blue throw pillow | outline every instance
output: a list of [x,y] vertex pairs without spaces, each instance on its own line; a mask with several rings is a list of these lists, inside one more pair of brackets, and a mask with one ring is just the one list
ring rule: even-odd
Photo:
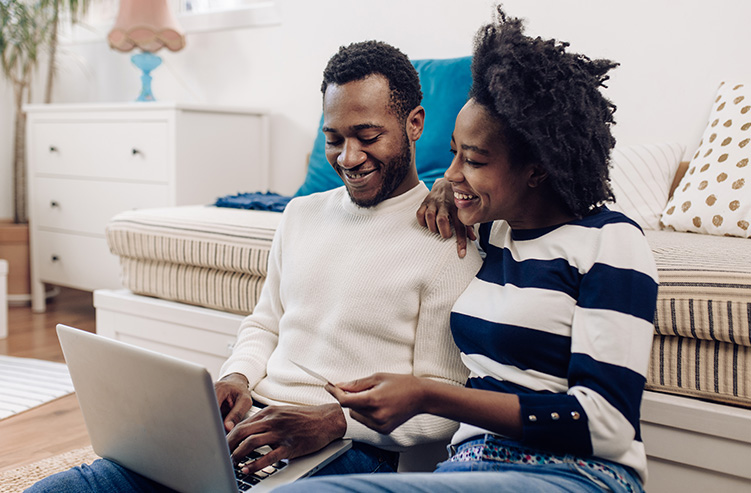
[[[423,94],[422,104],[426,112],[425,127],[422,135],[416,145],[416,165],[419,177],[430,189],[434,181],[443,176],[451,161],[450,140],[457,114],[466,102],[471,84],[471,56],[448,59],[432,59],[416,60],[412,62],[416,69],[420,78]],[[321,130],[324,118],[321,117],[318,132],[312,150],[305,181],[295,195],[299,196],[327,190],[341,186],[342,181],[325,158],[325,136]]]

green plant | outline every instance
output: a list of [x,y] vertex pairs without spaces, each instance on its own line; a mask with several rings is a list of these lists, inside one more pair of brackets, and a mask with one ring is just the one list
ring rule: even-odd
[[26,188],[25,130],[25,114],[22,109],[24,102],[30,101],[31,85],[34,71],[40,55],[40,51],[48,38],[49,19],[47,15],[49,11],[38,2],[7,1],[3,0],[0,4],[0,45],[1,61],[3,73],[9,81],[13,90],[15,114],[13,148],[13,197],[14,223],[27,223]]
[[49,51],[47,62],[48,67],[45,88],[44,103],[50,103],[52,98],[52,91],[56,68],[58,37],[59,29],[65,13],[69,13],[69,19],[71,23],[76,23],[85,13],[91,0],[44,0],[40,3],[46,4],[51,10],[51,22],[48,45]]
[[70,13],[70,19],[74,21],[83,13],[88,5],[89,0],[0,0],[0,64],[4,75],[9,81],[13,90],[15,114],[13,148],[13,197],[14,223],[27,223],[26,184],[25,126],[26,116],[23,110],[23,104],[31,101],[32,82],[41,54],[48,51],[48,68],[45,103],[51,102],[52,83],[57,52],[58,30],[62,14],[66,11]]

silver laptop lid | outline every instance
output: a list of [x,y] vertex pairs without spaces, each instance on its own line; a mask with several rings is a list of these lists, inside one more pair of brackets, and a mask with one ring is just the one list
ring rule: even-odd
[[179,491],[192,492],[238,492],[211,377],[204,367],[59,324],[57,331],[94,450],[100,456],[112,460],[133,471]]
[[[100,456],[112,460],[133,471],[179,491],[187,492],[238,492],[237,485],[211,376],[202,366],[60,324],[56,328],[94,451]],[[352,447],[351,439],[338,439],[316,453],[290,460],[287,466],[252,488],[253,493],[269,491],[275,487],[315,473]]]

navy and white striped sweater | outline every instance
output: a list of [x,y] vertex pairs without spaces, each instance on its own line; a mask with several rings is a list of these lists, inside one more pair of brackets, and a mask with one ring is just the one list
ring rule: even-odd
[[[552,228],[513,231],[504,220],[480,226],[479,242],[486,255],[483,267],[454,305],[451,317],[452,334],[471,373],[467,387],[519,394],[523,420],[523,444],[560,453],[603,458],[632,468],[646,480],[646,458],[639,430],[640,406],[651,348],[658,281],[653,255],[640,228],[623,214],[602,208],[584,218]],[[486,431],[463,423],[453,440],[455,444]]]

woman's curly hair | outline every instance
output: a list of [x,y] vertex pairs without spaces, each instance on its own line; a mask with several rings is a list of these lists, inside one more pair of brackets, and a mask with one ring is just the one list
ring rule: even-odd
[[324,95],[329,84],[341,85],[354,81],[361,80],[373,74],[379,74],[387,79],[391,93],[391,107],[399,120],[404,121],[409,113],[420,104],[423,96],[419,78],[416,70],[405,54],[398,49],[386,43],[379,41],[363,41],[340,47],[339,51],[331,57],[323,73],[321,91]]
[[521,19],[507,17],[499,5],[497,22],[482,27],[475,36],[472,67],[473,83],[470,96],[498,119],[505,129],[504,138],[508,147],[512,165],[538,164],[547,171],[552,187],[572,213],[581,216],[606,200],[614,200],[609,181],[610,152],[616,142],[609,129],[614,122],[615,106],[599,92],[608,78],[606,73],[619,64],[608,60],[592,60],[584,55],[566,52],[567,43],[525,36]]

